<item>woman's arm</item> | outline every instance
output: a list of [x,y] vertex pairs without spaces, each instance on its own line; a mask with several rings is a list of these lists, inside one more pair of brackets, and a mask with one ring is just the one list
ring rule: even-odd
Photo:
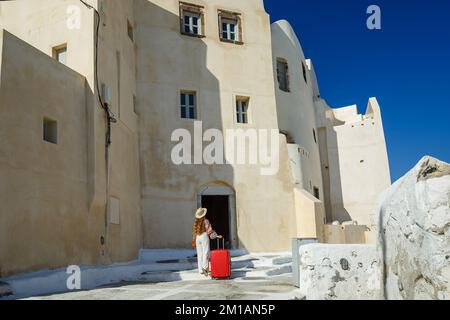
[[209,220],[205,220],[205,229],[209,237],[213,240],[220,237],[220,236],[216,235],[218,234],[213,230],[211,223],[210,224]]

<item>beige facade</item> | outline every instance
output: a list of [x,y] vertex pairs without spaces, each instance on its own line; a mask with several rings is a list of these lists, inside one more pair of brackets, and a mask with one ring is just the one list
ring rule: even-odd
[[[326,224],[336,220],[343,222],[352,220],[369,226],[376,195],[391,184],[380,111],[375,99],[371,99],[366,116],[356,116],[354,107],[332,110],[320,96],[312,63],[304,57],[299,41],[286,20],[271,24],[262,0],[137,0],[129,1],[111,0],[85,1],[99,11],[100,21],[97,46],[97,15],[78,0],[18,0],[0,4],[0,179],[0,276],[52,267],[134,260],[140,248],[178,248],[190,247],[193,215],[198,206],[209,206],[212,223],[225,233],[229,246],[255,252],[289,251],[292,237],[317,237],[322,241],[333,238]],[[200,124],[202,129],[278,130],[279,150],[279,170],[273,175],[261,175],[261,165],[213,164],[174,164],[170,156],[176,142],[171,141],[172,132],[182,127],[193,135]],[[179,108],[182,93],[195,97],[195,117],[183,119]],[[106,149],[107,121],[97,93],[103,97],[117,122],[112,124],[111,145]],[[279,61],[286,65],[290,90],[281,91]],[[245,102],[246,122],[236,113],[237,101]],[[207,144],[192,149],[193,155]],[[64,65],[57,60],[62,51]]]
[[[51,0],[25,1],[0,3],[0,29],[3,35],[0,105],[2,131],[0,147],[1,199],[4,204],[1,209],[0,274],[4,275],[72,264],[92,264],[134,260],[143,244],[142,217],[140,207],[140,183],[137,126],[137,118],[133,110],[133,94],[135,89],[134,46],[129,40],[126,31],[122,33],[118,30],[129,13],[131,20],[134,11],[132,3],[121,1],[89,1],[100,10],[101,20],[99,43],[98,83],[110,85],[112,110],[118,121],[113,127],[108,166],[106,165],[105,138],[105,114],[97,100],[95,73],[95,13],[74,0],[56,1]],[[45,117],[57,123],[57,145],[43,141],[43,121]],[[66,66],[54,60],[54,49],[67,46]],[[113,218],[110,202],[118,206],[119,220]],[[79,18],[80,23],[70,30],[68,22],[72,17]],[[120,52],[120,73],[117,69],[117,52]],[[118,75],[120,75],[120,96],[115,88],[119,87]]]

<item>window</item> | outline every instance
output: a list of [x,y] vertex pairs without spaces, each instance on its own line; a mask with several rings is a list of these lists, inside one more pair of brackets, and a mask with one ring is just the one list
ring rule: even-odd
[[57,122],[48,118],[44,118],[43,123],[43,140],[50,143],[55,144],[57,144]]
[[193,92],[182,92],[180,96],[180,100],[181,118],[184,119],[196,119],[197,117],[196,104],[196,94]]
[[238,98],[236,101],[236,119],[237,123],[242,124],[248,124],[249,122],[248,113],[249,99],[247,98]]
[[277,58],[277,76],[279,84],[279,89],[286,92],[289,92],[289,82],[288,65],[287,61],[283,59],[279,58],[278,60]]
[[128,19],[127,22],[127,30],[128,36],[132,42],[133,40],[134,42],[134,29],[132,24]]
[[220,37],[221,41],[231,42],[239,44],[242,44],[242,35],[241,16],[239,13],[235,13],[221,10],[219,10]]
[[307,80],[307,76],[305,64],[302,62],[302,67],[304,80],[306,84],[308,83]]
[[65,65],[67,64],[67,45],[60,45],[62,46],[54,47],[53,50],[53,58],[57,60],[59,62]]
[[315,187],[314,188],[314,197],[319,200],[320,200],[320,193],[319,188]]
[[233,41],[237,41],[238,37],[238,33],[237,20],[234,20],[222,19],[221,28],[222,26],[222,32],[221,30],[222,35],[222,39],[227,40]]
[[196,35],[200,35],[201,28],[200,23],[200,19],[199,15],[195,13],[185,12],[184,19],[183,29],[185,34],[186,33]]
[[203,37],[204,35],[203,28],[204,30],[203,18],[204,14],[203,13],[203,7],[192,4],[180,3],[180,26],[182,34],[187,35],[199,37]]

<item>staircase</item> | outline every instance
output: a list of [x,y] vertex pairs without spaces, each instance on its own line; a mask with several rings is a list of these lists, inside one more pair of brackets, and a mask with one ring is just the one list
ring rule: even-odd
[[[185,280],[199,280],[205,278],[197,273],[197,261],[194,250],[141,250],[140,257],[140,261],[148,267],[149,271],[142,273],[139,280],[151,282]],[[249,254],[242,250],[231,250],[231,255],[232,261],[231,265],[232,273],[231,279],[246,280],[271,277],[286,274],[292,273],[292,259],[290,253],[276,254]]]

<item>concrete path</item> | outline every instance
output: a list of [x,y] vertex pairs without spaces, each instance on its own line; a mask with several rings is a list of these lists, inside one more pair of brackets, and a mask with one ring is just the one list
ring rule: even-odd
[[14,293],[2,299],[80,299],[84,300],[95,299],[130,299],[139,300],[152,299],[156,300],[193,299],[229,299],[233,300],[246,299],[254,300],[261,299],[295,299],[300,298],[298,291],[292,284],[292,259],[290,253],[281,253],[249,254],[240,250],[231,251],[232,259],[232,275],[230,280],[214,280],[198,274],[195,251],[191,250],[142,250],[138,260],[129,263],[104,266],[81,267],[81,291],[71,291],[67,289],[66,282],[68,275],[65,269],[53,270],[45,270],[38,272],[5,279],[5,283]]
[[301,297],[297,289],[292,286],[292,277],[288,274],[263,279],[257,278],[244,278],[232,280],[211,280],[181,281],[154,283],[122,283],[122,284],[93,290],[67,293],[47,296],[30,298],[32,300],[239,300],[243,299],[248,300],[285,300],[300,299]]

